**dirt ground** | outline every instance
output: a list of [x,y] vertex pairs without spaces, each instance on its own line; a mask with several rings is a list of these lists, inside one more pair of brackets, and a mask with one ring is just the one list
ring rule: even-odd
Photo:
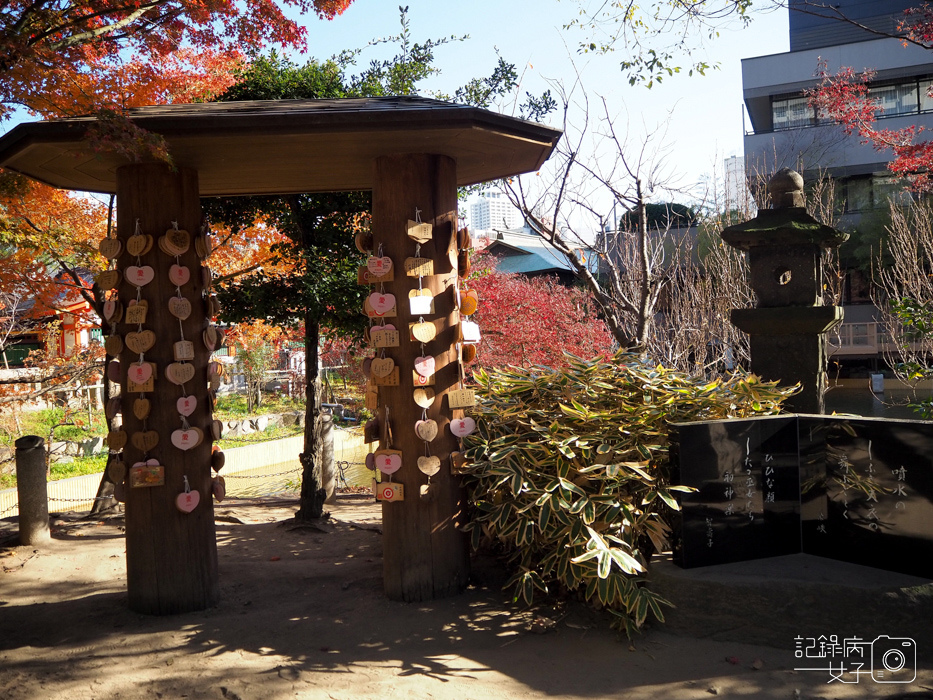
[[[795,671],[793,648],[771,648],[674,636],[657,627],[631,643],[609,630],[606,618],[574,603],[526,610],[515,606],[483,574],[463,595],[430,603],[404,604],[385,600],[381,587],[380,509],[371,499],[344,497],[331,509],[333,528],[327,533],[281,526],[294,514],[295,504],[285,501],[219,503],[216,509],[222,598],[219,606],[202,612],[166,617],[149,617],[130,612],[126,606],[122,518],[82,521],[75,514],[53,520],[53,541],[46,547],[0,546],[0,697],[4,700],[124,700],[168,698],[247,700],[296,698],[365,699],[605,698],[689,700],[712,697],[755,699],[933,697],[933,668],[921,668],[911,684],[830,683],[827,672]],[[16,529],[11,521],[0,522],[0,541]]]

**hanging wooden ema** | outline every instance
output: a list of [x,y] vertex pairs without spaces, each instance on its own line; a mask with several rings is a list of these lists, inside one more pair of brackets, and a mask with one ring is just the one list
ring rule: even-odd
[[386,447],[376,450],[373,454],[374,466],[389,480],[378,482],[373,479],[373,491],[376,496],[377,500],[390,502],[404,500],[404,492],[403,483],[392,483],[392,476],[403,466],[402,451],[393,449],[392,431],[389,414],[389,407],[385,405],[383,424],[383,443]]
[[[212,353],[220,344],[222,335],[212,323],[220,312],[220,306],[212,288],[213,275],[205,262],[213,249],[209,228],[205,222],[194,241],[195,250],[202,263],[200,270],[203,289],[202,296],[209,326],[200,336],[206,349]],[[225,463],[225,455],[216,445],[212,445],[210,463],[211,469],[215,472],[211,484],[211,492],[218,502],[225,498],[226,490],[225,479],[219,474]],[[182,383],[182,396],[175,402],[182,428],[189,427],[187,419],[197,408],[197,397],[187,393]],[[222,367],[218,361],[210,361],[208,365],[208,397],[210,414],[214,409],[214,397],[223,377]],[[172,347],[176,364],[184,364],[195,358],[194,341],[185,339],[182,332],[181,337]],[[187,248],[185,236],[178,234],[176,225],[166,233],[166,247],[170,249]],[[211,442],[218,441],[222,437],[223,423],[214,419],[211,423]],[[190,280],[192,272],[183,270],[176,272],[178,280],[184,280],[183,284]],[[179,261],[172,269],[181,266]],[[177,285],[179,293],[181,285]]]
[[439,430],[437,422],[427,417],[427,407],[422,409],[422,418],[415,423],[414,429],[416,436],[424,442],[425,454],[417,458],[417,468],[428,477],[427,483],[420,486],[419,493],[421,498],[427,500],[433,498],[434,494],[431,488],[431,477],[437,474],[440,469],[440,459],[432,455],[430,449],[430,443],[437,437]]
[[[156,363],[146,361],[145,353],[155,345],[156,337],[153,331],[143,328],[147,316],[148,301],[142,298],[142,290],[153,281],[155,274],[151,265],[143,265],[142,259],[153,247],[152,235],[143,233],[137,219],[133,233],[126,241],[126,252],[135,258],[135,264],[126,268],[124,279],[136,288],[136,296],[128,302],[124,316],[120,302],[115,300],[118,307],[114,315],[135,329],[126,333],[125,338],[119,342],[108,340],[111,350],[122,351],[124,347],[138,357],[126,367],[128,393],[141,394],[133,401],[133,413],[142,423],[142,428],[129,436],[129,440],[136,449],[143,453],[143,458],[128,469],[121,458],[114,466],[111,475],[119,489],[123,502],[127,483],[130,488],[147,488],[161,486],[165,484],[165,469],[158,459],[149,455],[160,443],[160,434],[147,426],[150,404],[145,394],[154,390],[158,373]],[[104,273],[103,283],[117,285],[121,276]],[[122,377],[110,377],[117,382]]]
[[[457,345],[459,376],[459,388],[447,393],[449,409],[459,409],[473,407],[476,402],[474,390],[465,388],[465,364],[475,358],[475,345],[481,338],[478,324],[470,319],[478,306],[478,295],[472,290],[461,291],[458,284],[455,294],[461,319],[459,326],[460,341]],[[462,227],[458,232],[458,277],[465,278],[470,271],[469,252],[472,245],[468,229]],[[469,359],[464,358],[467,354]]]

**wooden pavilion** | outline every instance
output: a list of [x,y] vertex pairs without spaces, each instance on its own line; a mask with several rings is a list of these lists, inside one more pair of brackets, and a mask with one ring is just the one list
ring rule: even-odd
[[[458,386],[457,187],[535,171],[546,161],[561,134],[558,130],[477,108],[412,97],[333,100],[291,100],[169,105],[129,110],[133,124],[165,138],[173,162],[130,162],[120,154],[93,150],[86,137],[96,118],[75,118],[20,124],[0,139],[0,166],[56,187],[118,195],[117,240],[106,244],[117,272],[111,319],[117,330],[107,345],[120,370],[122,426],[111,431],[110,445],[128,468],[151,463],[153,475],[162,467],[162,485],[126,489],[126,532],[129,605],[139,613],[168,614],[209,607],[218,597],[217,557],[211,493],[211,326],[210,275],[205,273],[200,198],[207,196],[373,190],[373,241],[401,272],[380,287],[398,300],[395,324],[401,330],[399,345],[384,350],[400,370],[398,384],[379,386],[380,414],[392,425],[392,447],[402,453],[402,465],[392,480],[404,486],[405,500],[383,503],[385,592],[393,600],[418,601],[460,592],[468,580],[468,549],[459,527],[464,519],[464,493],[448,459],[459,443],[448,426],[464,412],[450,406],[447,394]],[[404,303],[420,284],[433,293],[435,338],[423,346],[435,358],[434,401],[426,410],[414,403],[413,366],[423,347],[405,331],[415,320]],[[416,213],[433,227],[431,239],[421,245],[420,256],[433,260],[433,274],[419,278],[404,275],[404,260],[414,255],[415,243],[407,234],[407,223]],[[443,466],[431,479],[431,499],[418,497],[428,478],[415,466],[426,445],[412,428],[425,412],[440,428],[429,449]],[[146,331],[151,331],[156,341],[146,348]]]

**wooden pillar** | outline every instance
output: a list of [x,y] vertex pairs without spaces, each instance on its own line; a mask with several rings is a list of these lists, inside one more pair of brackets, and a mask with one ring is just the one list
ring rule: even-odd
[[[123,274],[118,293],[125,311],[118,328],[125,345],[120,355],[123,428],[129,436],[121,458],[128,469],[148,456],[164,467],[164,486],[131,487],[127,476],[126,528],[127,583],[130,609],[146,614],[170,614],[203,609],[216,603],[218,596],[217,553],[211,487],[211,411],[207,392],[209,352],[202,337],[208,323],[202,266],[194,241],[202,225],[197,172],[189,168],[170,169],[166,164],[145,163],[121,166],[117,171],[117,232],[123,248],[116,265]],[[154,383],[151,392],[139,393],[130,390],[128,375],[130,365],[140,357],[125,344],[127,334],[140,326],[126,323],[126,310],[137,297],[149,303],[143,329],[155,333],[155,344],[144,352],[144,361],[155,364]],[[184,394],[194,398],[198,404],[186,421],[204,432],[204,442],[185,451],[173,445],[172,434],[183,427],[177,402]],[[194,343],[193,378],[180,386],[166,377],[167,368],[176,361],[175,344],[183,339]],[[175,223],[191,235],[188,250],[176,256],[161,250],[158,239]],[[127,250],[127,242],[137,229],[153,238],[152,248],[137,258]],[[138,288],[126,280],[128,267],[150,266],[154,272],[152,281]],[[180,512],[175,499],[184,492],[186,475],[191,490],[199,492],[199,503],[190,513]],[[169,312],[169,300],[177,295],[177,288],[191,304],[190,316],[181,321]],[[169,278],[169,269],[176,264],[190,269],[190,279],[178,287]],[[131,438],[138,433],[158,434],[158,444],[144,452]],[[150,402],[149,415],[141,420],[134,413],[134,402],[142,397]]]
[[[375,162],[372,230],[375,249],[393,260],[394,281],[385,283],[385,291],[396,296],[398,317],[389,320],[400,330],[400,347],[386,349],[386,357],[392,357],[399,368],[399,386],[379,386],[379,418],[385,420],[384,406],[388,406],[394,449],[402,450],[402,466],[391,479],[404,485],[404,501],[383,503],[384,587],[389,599],[415,602],[459,593],[467,584],[469,569],[468,541],[459,528],[465,521],[465,492],[450,468],[450,453],[459,447],[449,428],[450,419],[463,413],[449,409],[446,393],[457,385],[459,373],[456,352],[458,314],[455,294],[457,249],[456,242],[457,189],[455,161],[445,156],[419,154],[379,157]],[[425,443],[414,433],[415,422],[422,418],[422,408],[415,404],[413,374],[415,358],[422,354],[421,343],[409,337],[409,324],[420,320],[409,313],[409,291],[418,288],[418,278],[405,276],[404,259],[415,256],[416,242],[407,236],[407,221],[415,219],[417,208],[423,222],[433,223],[433,239],[421,245],[421,256],[434,260],[434,276],[422,278],[422,286],[434,292],[435,314],[423,317],[437,326],[437,338],[425,344],[425,353],[434,356],[436,363],[434,404],[427,409],[427,417],[438,422],[438,435],[429,445],[431,455],[440,458],[441,471],[430,478],[431,488],[427,497],[421,496],[421,488],[429,480],[417,467],[417,458],[425,455]]]

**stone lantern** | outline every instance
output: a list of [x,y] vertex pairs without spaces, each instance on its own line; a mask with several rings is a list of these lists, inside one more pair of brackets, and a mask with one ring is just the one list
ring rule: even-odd
[[724,229],[721,236],[726,243],[747,253],[750,267],[750,283],[757,297],[757,308],[731,310],[731,322],[750,336],[751,371],[767,380],[776,380],[788,385],[800,383],[802,391],[784,404],[792,412],[820,414],[824,412],[823,394],[826,383],[826,333],[843,320],[842,307],[822,305],[823,283],[821,265],[821,250],[837,247],[848,238],[847,234],[820,223],[806,212],[802,177],[795,171],[784,169],[774,174],[768,186],[772,209],[761,209],[753,220]]

